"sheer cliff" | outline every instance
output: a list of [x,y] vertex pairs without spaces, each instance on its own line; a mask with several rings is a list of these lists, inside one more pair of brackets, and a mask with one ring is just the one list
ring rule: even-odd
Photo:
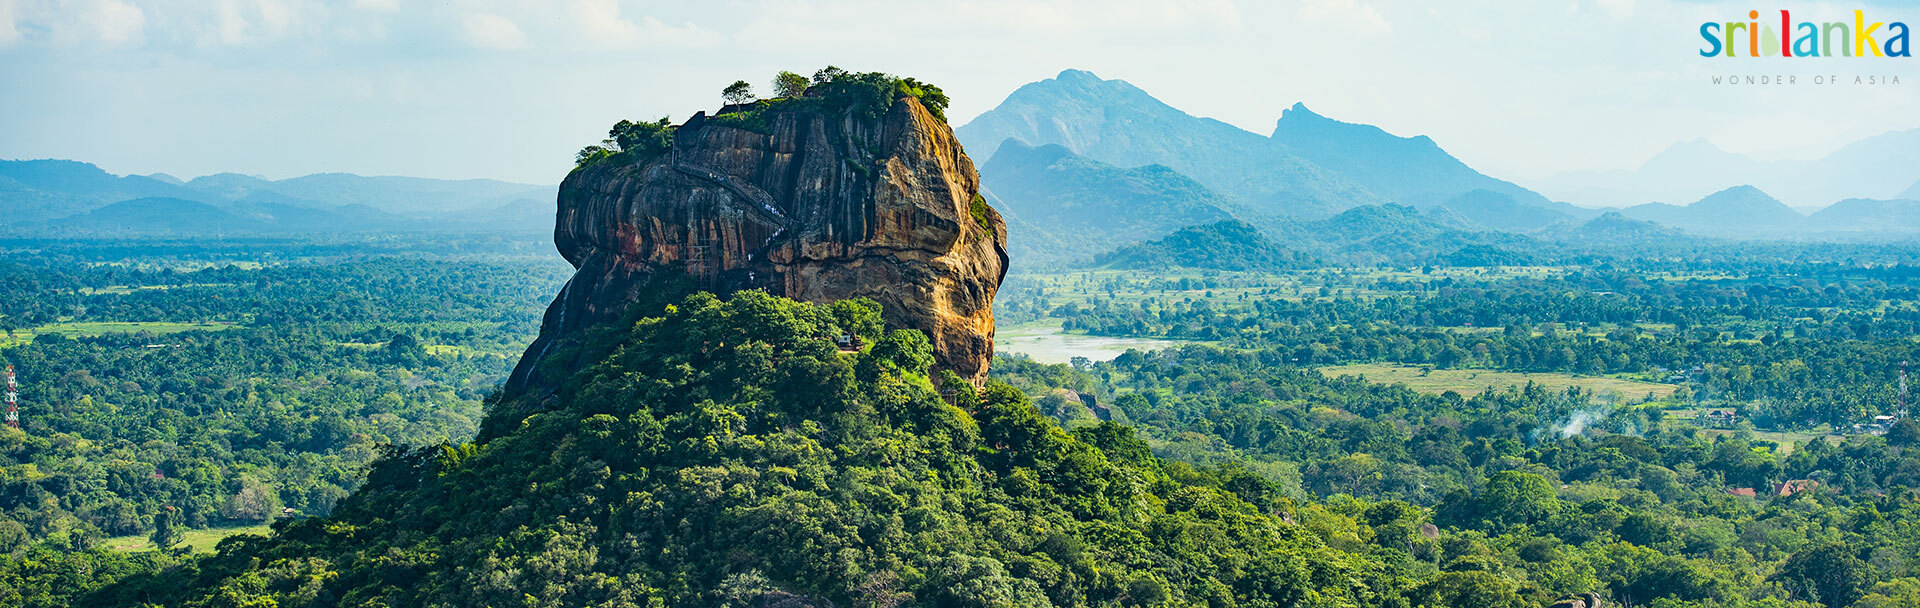
[[922,329],[932,341],[936,367],[979,382],[985,378],[994,330],[991,304],[1008,264],[1005,223],[980,195],[976,169],[944,120],[911,95],[862,106],[838,103],[815,92],[807,97],[729,106],[712,118],[699,113],[677,128],[661,126],[665,149],[587,159],[560,186],[555,240],[561,252],[578,270],[550,307],[541,333],[508,383],[511,390],[548,388],[567,362],[542,363],[591,325],[618,318],[666,279],[721,294],[753,289],[813,303],[867,296],[881,304],[888,327]]

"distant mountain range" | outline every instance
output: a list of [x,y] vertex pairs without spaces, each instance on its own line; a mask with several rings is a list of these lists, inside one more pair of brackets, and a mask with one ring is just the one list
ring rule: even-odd
[[1631,219],[1614,210],[1580,224],[1565,224],[1552,227],[1537,235],[1542,239],[1578,249],[1644,250],[1680,246],[1701,241],[1700,237],[1649,221]]
[[[1700,236],[1734,239],[1902,239],[1920,232],[1920,129],[1867,138],[1814,161],[1758,162],[1699,140],[1677,144],[1634,171],[1571,174],[1533,183],[1540,191],[1480,173],[1424,135],[1402,137],[1371,125],[1328,118],[1298,103],[1283,111],[1267,136],[1175,109],[1125,81],[1068,69],[1055,77],[1021,86],[996,107],[955,130],[979,164],[983,193],[1009,224],[1009,248],[1021,267],[1087,265],[1162,264],[1169,252],[1221,244],[1253,246],[1241,259],[1298,259],[1287,256],[1339,257],[1363,262],[1410,261],[1512,262],[1537,246],[1576,246],[1583,238],[1666,247]],[[330,173],[274,181],[230,172],[183,181],[165,174],[116,176],[82,161],[0,161],[0,234],[264,233],[440,229],[533,229],[549,224],[557,187],[484,180],[443,180]],[[1234,229],[1252,225],[1278,250],[1253,243]],[[1581,208],[1555,199],[1618,205],[1611,208]],[[1818,207],[1843,198],[1809,215],[1795,209]]]
[[1179,268],[1196,268],[1237,271],[1266,270],[1295,267],[1305,261],[1306,257],[1277,243],[1252,225],[1236,220],[1225,221],[1182,228],[1160,239],[1126,246],[1096,256],[1093,266],[1106,268],[1152,270]]
[[[1196,117],[1169,106],[1124,80],[1107,80],[1081,70],[1066,70],[1054,78],[1024,85],[996,107],[955,130],[970,150],[997,148],[1010,139],[1032,146],[1057,146],[1069,153],[1124,169],[1156,165],[1181,174],[1217,193],[1215,206],[1270,231],[1292,220],[1326,218],[1355,207],[1397,202],[1422,210],[1455,203],[1455,211],[1492,229],[1536,229],[1560,221],[1589,217],[1598,213],[1557,202],[1518,185],[1481,174],[1447,153],[1427,136],[1400,137],[1373,126],[1329,119],[1298,103],[1283,113],[1270,136],[1262,136],[1213,119]],[[983,171],[983,182],[1015,210],[1028,206],[1011,187],[1000,184],[1001,175],[1016,175],[1008,162],[1000,162],[1000,171]]]
[[1525,232],[1560,223],[1568,222],[1595,214],[1593,210],[1570,208],[1562,210],[1559,205],[1527,204],[1516,199],[1512,193],[1483,189],[1475,189],[1459,195],[1427,210],[1428,215],[1440,219],[1443,223],[1466,229],[1488,229],[1513,232]]
[[[1920,200],[1909,199],[1895,200],[1847,199],[1822,209],[1807,217],[1807,224],[1812,230],[1823,233],[1848,233],[1866,236],[1909,236],[1920,229]],[[1916,193],[1916,198],[1920,198],[1920,193]]]
[[1146,165],[1125,169],[1080,156],[1059,145],[1030,146],[1012,137],[1001,143],[992,157],[980,169],[989,199],[1008,221],[1026,229],[1009,232],[1009,253],[1023,262],[1084,261],[1095,253],[1121,245],[1160,237],[1185,226],[1210,223],[1232,218],[1221,197],[1203,185],[1163,165]]
[[1886,133],[1854,142],[1816,160],[1760,161],[1723,150],[1703,139],[1680,142],[1651,158],[1635,171],[1573,172],[1531,182],[1537,188],[1552,196],[1591,205],[1631,205],[1653,201],[1676,201],[1693,200],[1735,184],[1750,184],[1796,207],[1822,206],[1845,198],[1920,199],[1920,129]]
[[993,149],[1010,137],[1032,145],[1056,144],[1082,156],[1124,168],[1155,164],[1167,166],[1231,198],[1240,216],[1324,216],[1350,207],[1386,201],[1354,181],[1318,166],[1259,135],[1213,119],[1196,117],[1169,106],[1123,80],[1104,80],[1086,71],[1066,70],[1057,77],[1020,87],[998,106],[955,130],[965,146],[971,150]]
[[[1401,137],[1371,125],[1330,119],[1298,103],[1284,111],[1267,137],[1178,110],[1123,80],[1102,79],[1088,72],[1068,69],[1056,77],[1023,86],[994,108],[955,130],[970,150],[999,150],[982,168],[982,184],[1015,228],[1011,247],[1029,263],[1059,263],[1101,252],[1109,261],[1126,243],[1163,238],[1183,227],[1217,224],[1220,213],[1252,225],[1295,251],[1370,259],[1495,259],[1543,242],[1566,244],[1587,237],[1670,247],[1699,236],[1739,239],[1881,239],[1920,235],[1920,214],[1911,200],[1920,198],[1920,130],[1892,133],[1856,142],[1818,161],[1759,163],[1700,141],[1682,143],[1649,161],[1640,171],[1568,177],[1547,193],[1582,202],[1614,202],[1618,208],[1588,208],[1561,202],[1523,186],[1477,172],[1425,136]],[[1822,193],[1862,193],[1809,216],[1770,195],[1779,187],[1790,201],[1825,204],[1840,197]],[[1647,198],[1630,192],[1640,189],[1694,193],[1682,198]],[[1582,198],[1574,195],[1602,192],[1617,184],[1613,197]],[[1653,200],[1696,201],[1678,206]]]
[[250,234],[375,231],[404,229],[418,226],[407,218],[359,205],[322,208],[248,201],[222,205],[169,197],[145,197],[112,203],[80,214],[52,220],[44,225],[54,234],[130,235],[175,234]]
[[1743,185],[1721,190],[1686,206],[1651,203],[1620,209],[1619,214],[1626,218],[1653,222],[1696,234],[1740,239],[1787,238],[1845,239],[1849,237],[1914,235],[1920,233],[1920,200],[1847,199],[1826,207],[1810,215],[1803,214],[1754,186]]
[[517,229],[550,222],[557,188],[487,180],[442,180],[401,177],[366,177],[336,172],[275,181],[229,173],[182,181],[166,174],[116,176],[88,163],[66,160],[0,161],[0,214],[9,219],[0,233],[42,235],[87,234],[246,233],[325,232],[464,228]]
[[1677,206],[1664,203],[1649,203],[1626,208],[1619,212],[1627,218],[1650,221],[1695,233],[1739,236],[1760,233],[1775,234],[1799,228],[1806,217],[1754,186],[1743,185],[1721,190],[1686,206]]

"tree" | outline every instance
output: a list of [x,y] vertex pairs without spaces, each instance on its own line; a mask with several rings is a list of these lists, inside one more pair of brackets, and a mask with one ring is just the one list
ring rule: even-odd
[[1803,550],[1791,556],[1769,580],[1782,582],[1797,598],[1820,602],[1833,608],[1851,605],[1865,595],[1869,585],[1873,584],[1873,576],[1867,563],[1857,557],[1851,549],[1844,544],[1832,543]]
[[934,362],[932,347],[925,334],[919,330],[909,329],[898,329],[890,332],[873,346],[869,354],[877,361],[907,372],[924,374]]
[[233,518],[265,522],[271,521],[281,510],[281,502],[277,492],[272,487],[249,480],[244,482],[241,490],[231,500],[231,514]]
[[668,118],[663,116],[659,121],[649,122],[635,122],[623,120],[615,124],[609,131],[609,137],[621,152],[631,152],[644,156],[648,156],[666,151],[670,147],[675,129]]
[[808,77],[789,71],[781,71],[774,78],[772,82],[772,89],[775,97],[798,97],[804,95],[810,83]]
[[1908,447],[1920,446],[1920,423],[1910,419],[1902,419],[1891,426],[1885,436],[1888,443],[1895,446]]
[[1527,605],[1514,589],[1513,583],[1493,573],[1476,571],[1445,572],[1418,588],[1415,593],[1415,606],[1424,607],[1482,608],[1518,608]]
[[841,77],[845,76],[849,73],[837,67],[831,65],[816,71],[812,77],[813,84],[822,84],[831,83]]
[[1518,471],[1501,471],[1489,477],[1480,500],[1480,516],[1486,520],[1509,524],[1534,522],[1543,520],[1557,508],[1558,502],[1551,483],[1538,474]]
[[733,105],[750,103],[756,99],[751,89],[751,85],[743,80],[735,82],[723,89],[723,98],[728,104]]
[[1920,604],[1920,579],[1908,577],[1886,581],[1876,584],[1872,591],[1852,606],[1858,608],[1896,608]]
[[182,539],[182,533],[176,526],[176,508],[170,505],[162,508],[154,517],[154,530],[150,536],[150,540],[157,549],[164,551],[180,543]]

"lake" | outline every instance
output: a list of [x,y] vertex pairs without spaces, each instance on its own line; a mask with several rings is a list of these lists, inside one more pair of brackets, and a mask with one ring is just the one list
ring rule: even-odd
[[996,332],[995,349],[996,354],[1024,354],[1041,363],[1069,363],[1073,357],[1081,356],[1093,361],[1110,361],[1129,349],[1152,350],[1184,346],[1188,341],[1087,335],[1064,333],[1058,320],[1004,327]]

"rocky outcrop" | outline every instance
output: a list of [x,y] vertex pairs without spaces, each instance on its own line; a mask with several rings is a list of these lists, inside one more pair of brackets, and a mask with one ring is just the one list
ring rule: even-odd
[[1605,608],[1608,604],[1596,593],[1588,592],[1586,593],[1564,595],[1557,599],[1549,608]]
[[979,196],[978,173],[947,125],[911,97],[901,97],[876,118],[849,111],[766,108],[729,108],[713,118],[697,115],[677,129],[669,151],[641,162],[596,162],[575,170],[560,186],[555,240],[560,251],[578,270],[547,311],[542,331],[508,382],[510,391],[547,384],[539,361],[586,327],[617,317],[661,276],[683,277],[697,288],[722,294],[754,288],[802,301],[825,302],[864,296],[880,302],[888,326],[923,330],[933,342],[937,366],[978,382],[985,378],[994,332],[991,302],[1007,268],[1005,223]]

